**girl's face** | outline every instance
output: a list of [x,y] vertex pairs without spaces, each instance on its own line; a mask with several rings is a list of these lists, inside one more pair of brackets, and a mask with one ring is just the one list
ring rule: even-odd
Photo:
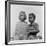
[[25,15],[26,14],[22,13],[20,15],[20,20],[23,21],[25,20]]
[[29,21],[32,22],[34,21],[34,19],[32,15],[29,16]]

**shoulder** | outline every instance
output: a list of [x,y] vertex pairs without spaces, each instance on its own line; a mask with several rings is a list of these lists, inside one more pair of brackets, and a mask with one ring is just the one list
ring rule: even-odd
[[27,22],[23,22],[26,23],[27,25]]
[[20,21],[15,24],[18,25],[22,23],[22,21],[21,23]]
[[16,22],[16,27],[19,27],[21,24],[21,22]]
[[33,24],[38,26],[38,23],[35,23]]

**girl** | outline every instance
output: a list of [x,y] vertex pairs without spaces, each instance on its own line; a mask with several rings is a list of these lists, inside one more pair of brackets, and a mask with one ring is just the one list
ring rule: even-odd
[[36,36],[39,31],[39,27],[37,23],[34,23],[36,17],[34,13],[30,13],[29,16],[29,20],[30,24],[29,24],[27,32],[28,32],[27,39],[36,39],[38,37]]
[[26,13],[23,11],[21,11],[19,15],[19,20],[21,21],[17,23],[16,26],[15,35],[15,39],[18,40],[25,40],[26,39],[26,35],[27,27],[27,23],[25,22],[26,18]]

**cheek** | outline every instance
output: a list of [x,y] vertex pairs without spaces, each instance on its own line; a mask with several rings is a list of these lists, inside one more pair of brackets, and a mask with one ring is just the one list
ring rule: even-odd
[[34,18],[31,19],[34,20]]
[[25,19],[23,18],[25,17],[21,17],[21,20]]
[[21,16],[21,18],[24,18],[24,16]]

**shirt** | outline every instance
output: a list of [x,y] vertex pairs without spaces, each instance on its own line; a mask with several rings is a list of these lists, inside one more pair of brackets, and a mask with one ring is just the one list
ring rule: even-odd
[[[28,25],[25,22],[19,22],[16,25],[15,35],[18,35],[16,37],[18,37],[18,38],[21,37],[20,40],[21,38],[24,39],[24,37],[27,37],[25,36],[26,35],[26,31],[27,31]],[[23,38],[22,37],[23,37]]]

